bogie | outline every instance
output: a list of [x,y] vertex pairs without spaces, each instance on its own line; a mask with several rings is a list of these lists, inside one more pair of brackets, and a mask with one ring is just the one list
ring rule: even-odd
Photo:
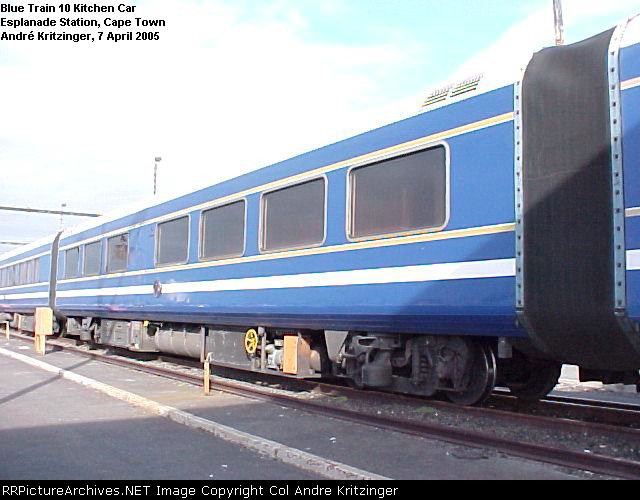
[[445,393],[452,402],[463,405],[474,405],[483,402],[493,390],[497,376],[494,350],[490,345],[478,340],[472,340],[462,337],[396,336],[374,335],[353,335],[348,338],[341,353],[339,375],[346,377],[355,387],[378,389],[393,392],[431,397],[440,392]]

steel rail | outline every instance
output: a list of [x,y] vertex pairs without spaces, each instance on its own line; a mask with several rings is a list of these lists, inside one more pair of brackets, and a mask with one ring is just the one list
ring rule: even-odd
[[[540,400],[540,403],[561,404],[575,405],[575,406],[599,408],[611,409],[623,411],[637,412],[640,416],[640,404],[597,400],[598,399],[582,398],[571,396],[549,395]],[[518,399],[513,396],[505,389],[496,389],[491,397],[495,397],[514,400]]]
[[[368,426],[411,435],[418,437],[443,441],[463,446],[489,448],[515,456],[536,461],[628,479],[640,479],[640,462],[580,452],[538,444],[507,439],[484,433],[437,424],[381,415],[376,415],[349,409],[328,406],[324,403],[305,400],[286,394],[267,392],[263,389],[247,387],[215,377],[212,381],[212,388],[223,392],[264,402],[287,406],[302,411],[310,412]],[[146,365],[142,362],[118,356],[90,352],[74,347],[50,341],[49,344],[60,350],[72,352],[86,356],[97,361],[119,366],[199,386],[204,385],[202,376],[159,367]],[[521,422],[543,422],[547,425],[565,427],[570,424],[573,431],[583,428],[601,431],[610,426],[585,422],[566,421],[531,415],[524,415],[492,410],[490,415],[482,414],[483,408],[465,408],[455,407],[457,411],[467,411],[484,416],[498,416]],[[640,431],[629,429],[620,429],[613,427],[606,431],[631,436],[640,441]],[[311,384],[322,389],[354,394],[353,390],[340,387],[329,386],[312,382]],[[446,405],[450,410],[452,406],[445,403],[429,402],[435,406]],[[15,335],[19,339],[32,341],[31,337]]]
[[495,392],[488,401],[500,406],[514,406],[516,410],[533,411],[543,411],[573,413],[582,418],[587,418],[592,421],[603,422],[610,426],[632,428],[640,431],[640,405],[616,402],[612,402],[565,396],[548,396],[537,402],[522,402],[507,393]]
[[611,409],[626,412],[634,412],[640,417],[640,405],[618,402],[613,402],[597,400],[593,400],[584,398],[578,398],[563,396],[548,396],[541,401],[546,404],[565,404],[585,407]]

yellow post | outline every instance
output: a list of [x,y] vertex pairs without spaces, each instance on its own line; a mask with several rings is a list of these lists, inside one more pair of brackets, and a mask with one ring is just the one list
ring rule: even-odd
[[46,353],[46,337],[41,335],[36,335],[34,338],[35,350],[36,354],[38,354],[44,356]]
[[209,353],[206,357],[204,363],[204,395],[210,395],[211,379],[210,363],[211,361],[211,354]]
[[209,396],[210,392],[210,364],[208,358],[207,358],[204,363],[204,394]]
[[35,315],[35,332],[34,341],[36,354],[45,355],[46,351],[46,336],[49,336],[53,334],[53,309],[46,307],[44,308],[36,308]]

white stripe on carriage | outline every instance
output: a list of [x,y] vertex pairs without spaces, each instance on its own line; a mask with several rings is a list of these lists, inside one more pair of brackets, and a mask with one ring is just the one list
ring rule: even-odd
[[[168,295],[184,294],[204,292],[218,292],[281,289],[294,289],[324,287],[333,287],[403,283],[412,283],[514,277],[516,264],[515,259],[481,261],[387,268],[275,276],[163,284],[162,293]],[[153,295],[153,286],[149,284],[126,287],[113,287],[97,289],[66,290],[57,292],[57,297],[64,298]],[[0,295],[0,300],[11,300],[30,299],[46,297],[47,293]]]
[[[112,281],[134,276],[166,274],[174,272],[227,266],[308,256],[323,255],[327,254],[414,244],[486,236],[515,232],[515,223],[506,223],[497,225],[453,230],[436,233],[420,233],[416,235],[376,239],[355,243],[351,243],[266,254],[252,255],[235,258],[191,263],[158,268],[145,269],[105,275],[59,280],[58,283],[62,285],[70,283],[93,282],[107,279]],[[0,288],[0,296],[5,292],[13,292],[19,290],[29,289],[39,286],[48,286],[48,282],[34,285],[22,285],[4,288]]]
[[631,250],[627,252],[627,271],[636,271],[640,270],[640,250]]
[[42,299],[47,299],[49,295],[48,292],[31,292],[33,293],[10,294],[4,295],[0,295],[0,301],[9,300],[19,300]]

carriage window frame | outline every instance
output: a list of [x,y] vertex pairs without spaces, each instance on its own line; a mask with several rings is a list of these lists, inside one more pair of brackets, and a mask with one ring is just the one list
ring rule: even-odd
[[[155,228],[155,240],[154,263],[154,268],[162,268],[180,265],[184,265],[189,263],[191,250],[191,214],[182,216],[156,223]],[[160,245],[160,226],[181,220],[187,219],[187,240],[186,257],[184,260],[173,262],[161,263],[158,261]]]
[[[346,177],[346,218],[345,223],[346,239],[350,242],[374,241],[378,240],[442,232],[449,226],[451,218],[451,155],[449,143],[441,141],[415,147],[385,155],[353,165],[347,170]],[[443,147],[445,154],[445,216],[443,225],[434,226],[407,231],[384,233],[359,237],[354,236],[355,192],[355,184],[353,180],[352,172],[356,170],[375,166],[383,162],[437,148]]]
[[[247,242],[248,203],[247,198],[242,198],[230,202],[208,208],[200,212],[199,229],[199,250],[198,257],[200,262],[212,262],[244,257],[246,254]],[[237,204],[242,202],[244,207],[243,224],[243,244],[241,253],[232,254],[210,257],[204,256],[205,238],[205,215],[210,212]]]
[[[102,272],[103,266],[103,261],[104,247],[103,240],[96,241],[84,244],[82,250],[82,276],[87,277],[100,276]],[[96,245],[99,249],[98,270],[94,273],[87,273],[87,262],[86,253],[87,247]]]
[[[300,181],[296,181],[261,193],[260,198],[259,235],[259,248],[260,254],[269,255],[298,250],[310,249],[323,247],[327,239],[328,213],[329,181],[327,175],[322,175],[313,177]],[[266,208],[265,198],[270,194],[282,191],[299,186],[317,181],[323,180],[324,193],[323,216],[323,237],[321,242],[312,244],[270,249],[265,248],[266,238],[266,227],[265,206]]]
[[[75,279],[81,277],[80,270],[81,250],[80,246],[74,246],[76,247],[69,248],[64,251],[64,266],[63,279]],[[67,267],[68,262],[67,257],[71,251],[77,251],[77,260],[75,272],[73,275],[69,273],[69,269]]]
[[[107,238],[106,249],[106,274],[115,274],[125,272],[127,272],[129,266],[130,248],[130,232],[125,232],[120,234]],[[109,242],[114,239],[124,237],[122,236],[127,236],[127,255],[125,264],[125,268],[113,269],[111,267],[109,247]]]

